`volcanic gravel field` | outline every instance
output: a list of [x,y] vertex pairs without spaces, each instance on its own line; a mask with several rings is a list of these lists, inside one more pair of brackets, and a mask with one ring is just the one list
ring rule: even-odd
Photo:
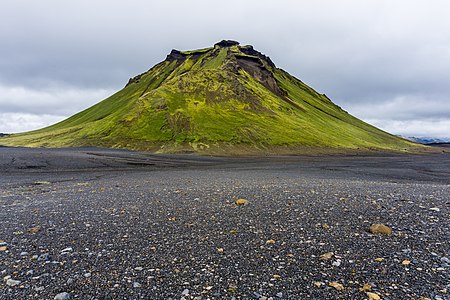
[[[186,155],[156,155],[138,152],[89,148],[69,149],[30,149],[1,147],[0,152],[0,299],[417,299],[450,299],[450,154],[406,155],[382,154],[360,156],[232,158],[217,158]],[[391,234],[369,233],[369,227],[377,222],[393,229]]]

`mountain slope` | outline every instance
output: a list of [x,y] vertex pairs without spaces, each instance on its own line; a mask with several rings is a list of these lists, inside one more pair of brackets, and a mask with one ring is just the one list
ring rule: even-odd
[[0,138],[0,144],[14,146],[49,147],[88,146],[113,147],[165,152],[193,151],[216,154],[265,153],[300,153],[314,149],[348,149],[405,151],[419,146],[382,131],[350,115],[334,104],[324,95],[319,94],[304,83],[275,66],[269,58],[249,46],[241,46],[235,41],[223,41],[210,48],[183,52],[173,50],[164,61],[156,65],[148,71],[129,80],[125,88],[99,103],[57,124],[35,131]]

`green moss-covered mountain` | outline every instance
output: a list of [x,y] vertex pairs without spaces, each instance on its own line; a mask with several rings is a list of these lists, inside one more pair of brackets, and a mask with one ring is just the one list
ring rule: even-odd
[[166,59],[146,72],[131,79],[122,90],[93,106],[57,124],[38,130],[0,138],[0,144],[12,146],[47,147],[90,146],[125,148],[161,152],[176,152],[193,151],[212,154],[289,153],[304,153],[309,151],[358,150],[376,150],[401,151],[410,150],[418,146],[380,130],[348,114],[324,95],[318,93],[301,81],[275,66],[271,59],[249,46],[241,46],[235,41],[222,41],[210,48],[181,52],[173,49]]

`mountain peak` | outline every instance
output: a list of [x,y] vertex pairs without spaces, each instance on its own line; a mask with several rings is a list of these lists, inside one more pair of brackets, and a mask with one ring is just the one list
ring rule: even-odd
[[224,48],[227,47],[238,46],[240,43],[236,41],[232,40],[223,40],[219,42],[214,45],[216,47]]

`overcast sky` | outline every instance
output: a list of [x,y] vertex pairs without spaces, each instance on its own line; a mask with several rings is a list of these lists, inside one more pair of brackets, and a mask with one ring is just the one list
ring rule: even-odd
[[196,1],[79,0],[75,1],[47,0],[15,0],[2,2],[0,13],[0,132],[13,133],[39,128],[63,119],[105,98],[123,87],[129,78],[145,71],[166,57],[172,48],[186,50],[207,47],[223,39],[233,39],[245,44],[251,44],[258,50],[270,56],[277,66],[289,72],[321,93],[327,94],[333,101],[352,114],[391,133],[412,136],[450,137],[450,1],[357,0],[347,1],[249,1]]

